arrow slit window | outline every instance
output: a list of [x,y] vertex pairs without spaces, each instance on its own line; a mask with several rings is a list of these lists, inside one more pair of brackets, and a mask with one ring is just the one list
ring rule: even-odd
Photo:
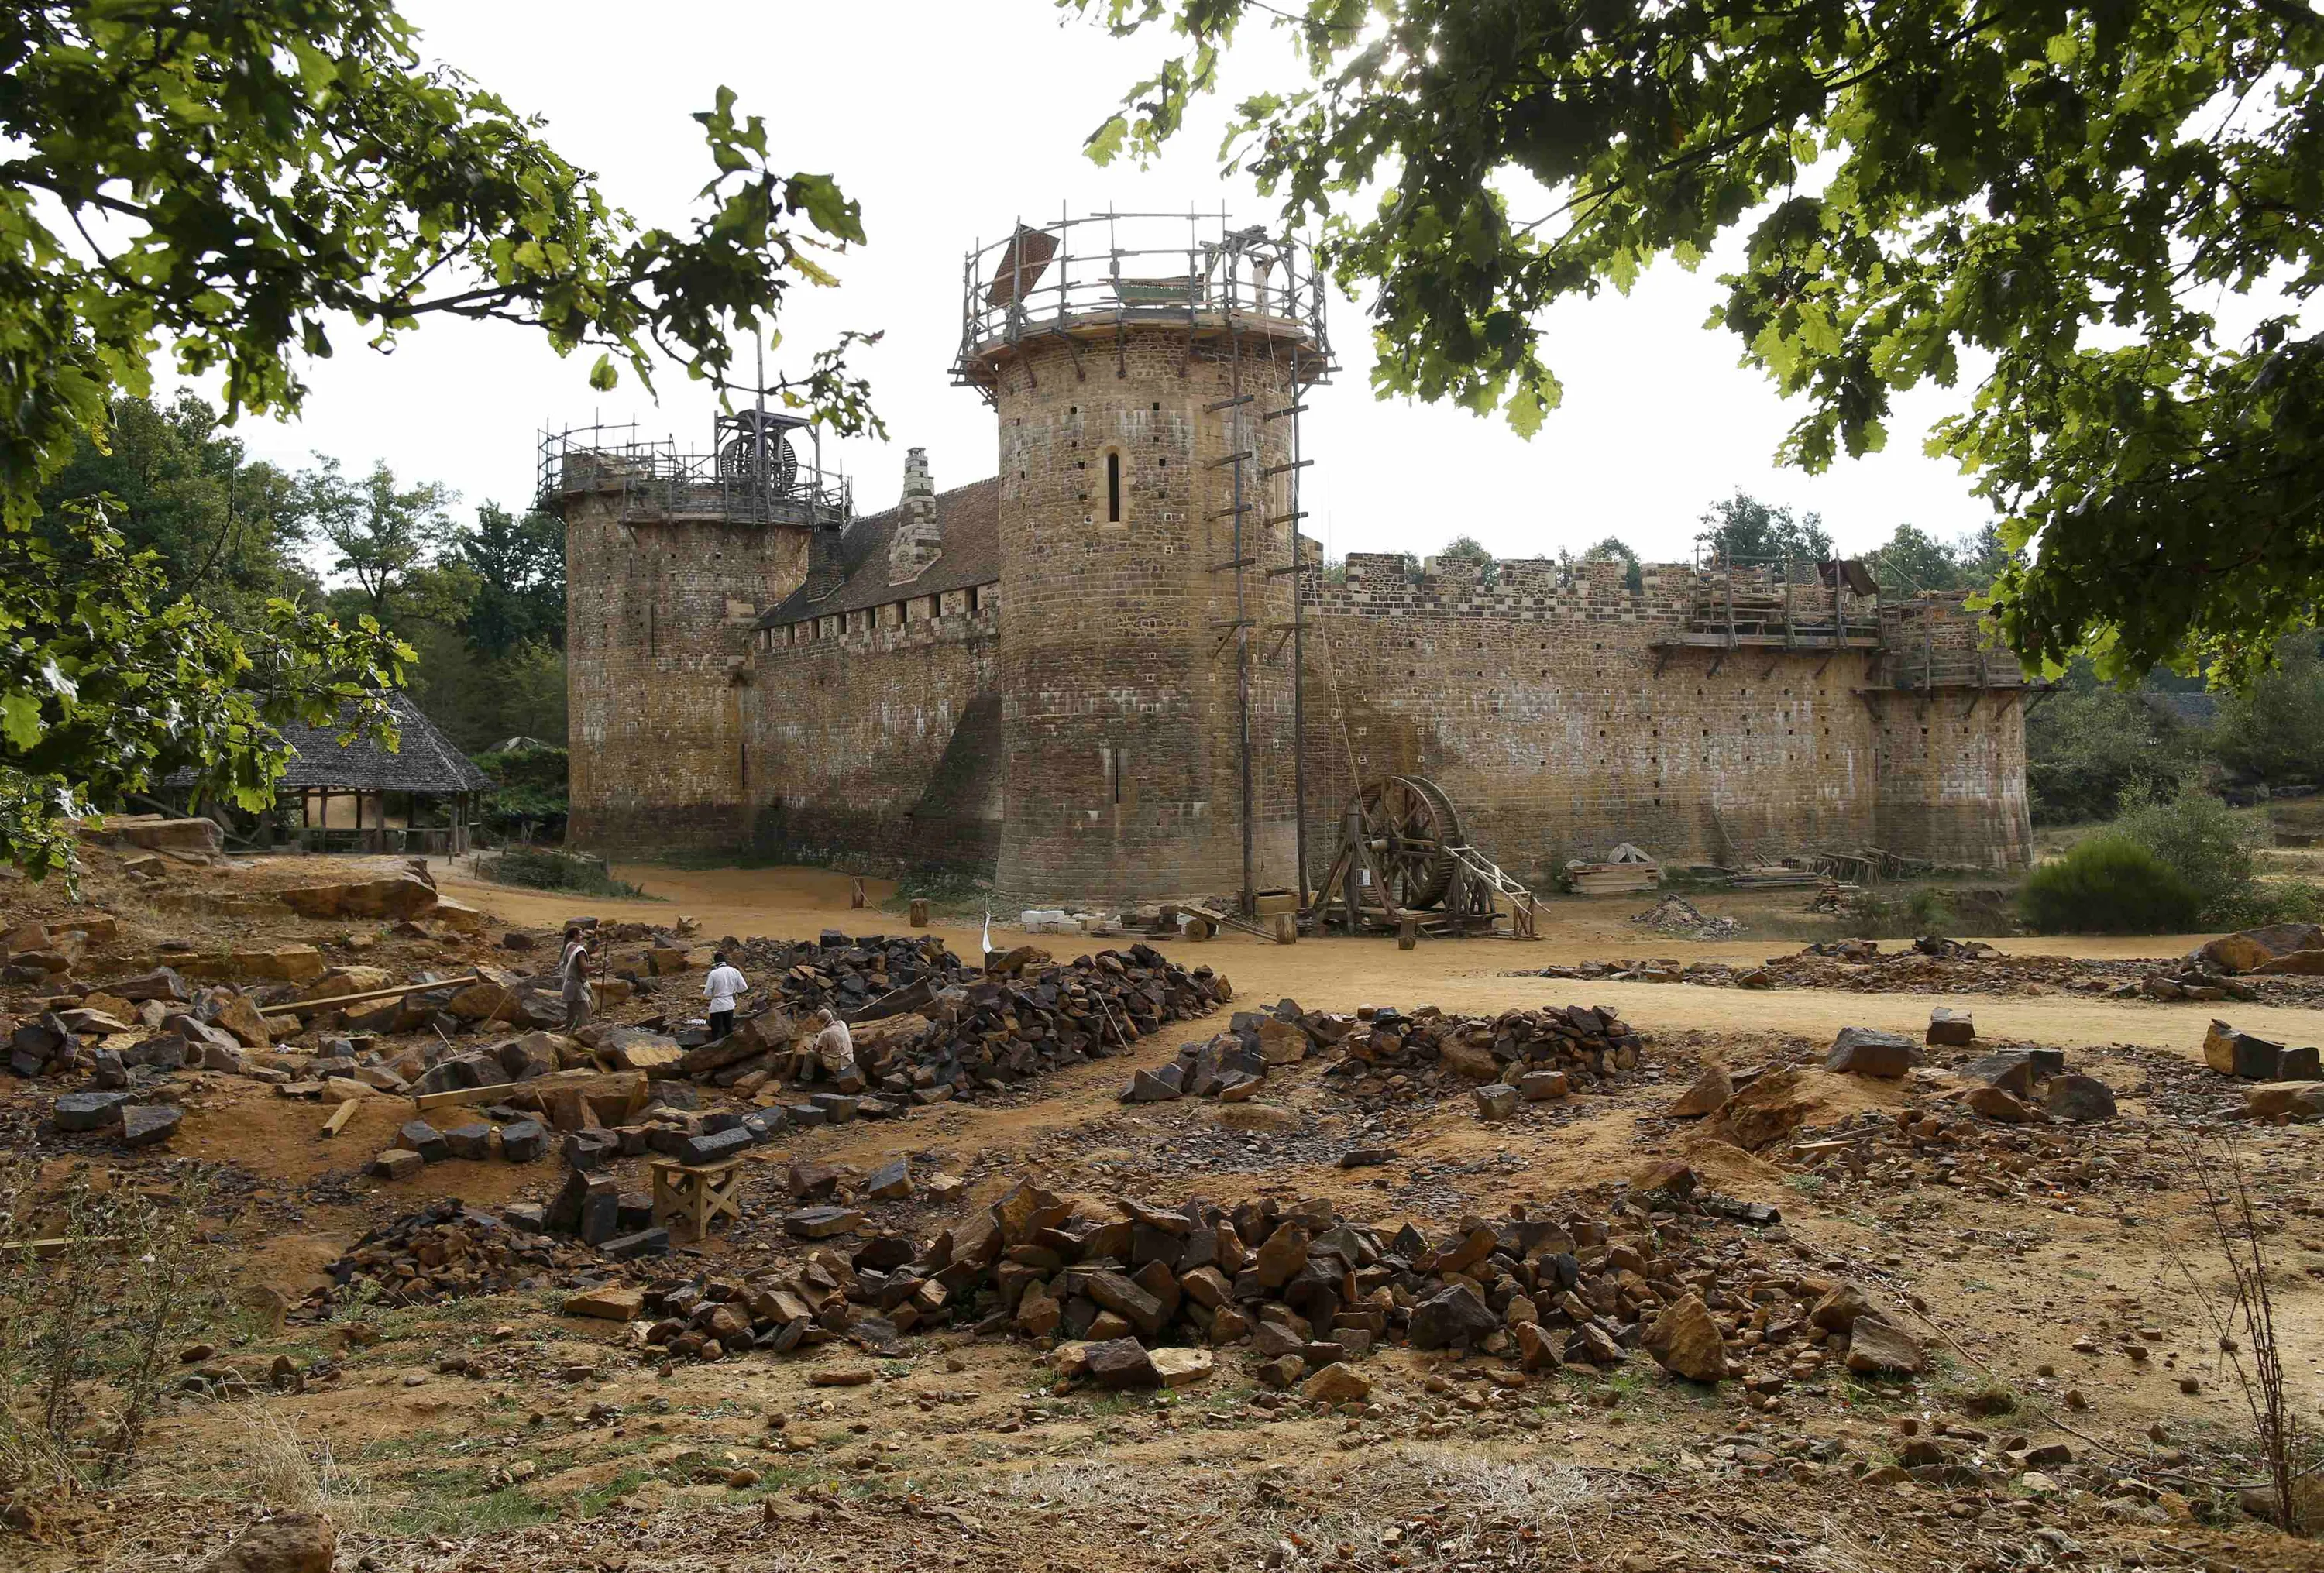
[[1109,450],[1105,456],[1106,510],[1105,518],[1107,523],[1120,524],[1123,521],[1122,505],[1121,455],[1118,450]]

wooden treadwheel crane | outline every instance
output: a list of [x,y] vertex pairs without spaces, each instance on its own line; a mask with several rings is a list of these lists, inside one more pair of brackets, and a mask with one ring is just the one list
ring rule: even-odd
[[1399,932],[1409,920],[1418,934],[1435,935],[1503,934],[1511,938],[1536,938],[1535,899],[1527,889],[1468,844],[1457,811],[1443,789],[1425,777],[1393,775],[1365,781],[1342,809],[1339,846],[1311,905],[1302,915],[1304,925],[1318,934],[1336,925],[1346,933]]

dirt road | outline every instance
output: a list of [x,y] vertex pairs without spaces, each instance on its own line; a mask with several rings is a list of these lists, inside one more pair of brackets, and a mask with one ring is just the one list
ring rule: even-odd
[[[2197,1056],[2208,1021],[2220,1015],[2272,1037],[2300,1043],[2324,1042],[2324,1011],[2244,1005],[2105,1001],[2078,995],[1852,994],[1796,989],[1748,990],[1508,976],[1517,970],[1620,957],[1664,956],[1748,962],[1798,948],[1795,942],[1772,938],[1702,943],[1670,939],[1633,927],[1627,918],[1650,902],[1639,898],[1548,903],[1545,939],[1531,943],[1482,940],[1427,942],[1407,953],[1386,939],[1313,939],[1287,948],[1231,932],[1209,942],[1164,942],[1157,947],[1187,966],[1206,962],[1231,978],[1242,1002],[1293,998],[1312,1007],[1347,1011],[1362,1003],[1430,1004],[1464,1012],[1572,1003],[1611,1005],[1645,1030],[1780,1031],[1817,1038],[1854,1024],[1918,1035],[1937,1004],[1972,1010],[1983,1037],[2081,1048],[2124,1043]],[[846,876],[815,869],[679,870],[651,865],[621,866],[614,872],[659,900],[612,901],[521,891],[474,879],[440,863],[436,877],[447,894],[515,924],[547,924],[583,912],[666,924],[681,912],[699,919],[707,935],[803,937],[830,927],[857,934],[896,931],[902,920],[875,906],[893,894],[892,885],[866,882],[875,910],[851,911]],[[2109,958],[2181,956],[2209,935],[1993,939],[2012,952]],[[932,929],[964,958],[978,954],[979,927],[939,922]],[[1036,941],[1064,953],[1093,950],[1110,943],[1068,936]],[[1016,943],[1027,937],[995,916],[995,944]]]

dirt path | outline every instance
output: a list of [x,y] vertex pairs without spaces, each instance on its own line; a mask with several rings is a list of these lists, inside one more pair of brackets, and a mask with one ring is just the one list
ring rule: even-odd
[[[1698,944],[1646,933],[1626,921],[1646,899],[1551,903],[1542,942],[1430,942],[1407,953],[1386,939],[1323,939],[1284,947],[1231,932],[1209,942],[1163,942],[1157,947],[1185,965],[1207,963],[1230,977],[1242,1003],[1290,997],[1311,1007],[1342,1010],[1374,1002],[1477,1012],[1557,1004],[1608,1004],[1646,1030],[1767,1030],[1824,1037],[1850,1024],[1918,1035],[1937,1004],[1973,1011],[1982,1036],[2077,1048],[2125,1043],[2197,1056],[2208,1022],[2219,1014],[2273,1037],[2305,1044],[2324,1041],[2324,1009],[2106,1000],[2074,995],[1847,994],[1821,990],[1756,990],[1506,976],[1519,969],[1654,954],[1752,963],[1798,945],[1776,937]],[[684,870],[650,865],[622,866],[616,873],[662,900],[611,901],[512,890],[439,865],[437,878],[448,894],[510,922],[546,925],[583,912],[668,924],[680,912],[699,919],[707,935],[802,937],[829,927],[862,934],[898,929],[899,916],[875,908],[895,888],[867,880],[874,910],[851,911],[846,876],[816,869]],[[2181,956],[2210,935],[1997,939],[1990,942],[2009,952],[2107,959]],[[964,958],[978,954],[980,928],[940,922],[931,928]],[[1064,954],[1089,951],[1110,942],[1065,936],[1038,942]],[[995,922],[996,944],[1026,937]]]

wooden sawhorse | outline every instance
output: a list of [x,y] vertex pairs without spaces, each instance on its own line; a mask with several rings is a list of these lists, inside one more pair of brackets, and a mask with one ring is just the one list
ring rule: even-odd
[[650,1159],[652,1213],[657,1222],[672,1226],[674,1237],[698,1243],[719,1216],[740,1220],[741,1158],[700,1166],[689,1166],[664,1155]]

